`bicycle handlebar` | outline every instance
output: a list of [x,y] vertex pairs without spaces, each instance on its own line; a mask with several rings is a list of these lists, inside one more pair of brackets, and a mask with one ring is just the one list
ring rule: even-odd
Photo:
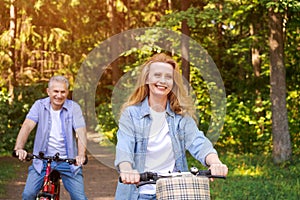
[[158,173],[149,172],[145,172],[140,174],[140,181],[149,181],[153,180],[155,181],[161,178],[168,178],[177,177],[181,177],[189,175],[193,175],[192,174],[196,176],[204,176],[208,178],[215,178],[226,179],[226,177],[224,176],[215,175],[211,175],[211,171],[209,170],[200,170],[196,173],[188,172],[179,172],[167,174],[161,175],[156,174]]
[[224,176],[215,175],[211,175],[211,171],[209,170],[199,170],[196,172],[179,172],[162,175],[158,175],[157,173],[149,172],[145,172],[140,174],[140,183],[136,186],[139,187],[148,184],[156,184],[157,179],[166,178],[182,177],[187,176],[204,176],[208,178],[215,178],[226,179],[226,177]]
[[[180,177],[189,176],[204,176],[208,178],[213,178],[226,179],[226,176],[212,175],[210,170],[198,170],[198,169],[194,167],[189,171],[191,172],[179,172],[164,174],[160,175],[156,173],[152,172],[148,172],[140,173],[140,183],[137,184],[137,187],[148,184],[156,184],[156,182],[158,179],[165,178]],[[122,183],[122,180],[120,176],[118,181]]]
[[[53,156],[44,156],[44,153],[42,152],[40,152],[39,155],[35,155],[27,152],[26,161],[32,161],[30,160],[35,159],[46,160],[52,162],[52,161],[61,162],[66,162],[70,164],[76,164],[76,159],[65,158],[61,158],[59,157],[59,153],[57,153]],[[16,154],[16,150],[14,150],[12,154],[12,156],[18,158],[18,156]],[[84,165],[86,165],[88,161],[87,155],[85,161],[83,164]]]

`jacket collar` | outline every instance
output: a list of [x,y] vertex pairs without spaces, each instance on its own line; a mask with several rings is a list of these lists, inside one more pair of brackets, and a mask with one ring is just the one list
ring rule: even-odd
[[[146,116],[150,115],[150,108],[148,99],[148,95],[141,103],[141,118],[145,117]],[[175,113],[171,110],[169,100],[167,101],[166,114],[173,117],[175,116]]]

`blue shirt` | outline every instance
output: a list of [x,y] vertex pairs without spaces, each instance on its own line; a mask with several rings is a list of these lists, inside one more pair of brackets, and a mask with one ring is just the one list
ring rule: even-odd
[[[121,115],[119,122],[119,128],[117,134],[118,141],[116,148],[116,154],[115,165],[118,169],[118,165],[122,162],[130,162],[134,168],[139,172],[144,172],[147,148],[148,138],[152,121],[150,115],[150,108],[148,102],[148,98],[146,98],[142,103],[128,107],[124,111]],[[208,154],[213,153],[217,153],[212,144],[204,135],[202,131],[199,130],[194,120],[188,116],[184,116],[174,113],[170,108],[169,102],[168,101],[166,111],[166,118],[168,123],[175,159],[175,169],[183,172],[188,170],[188,166],[185,151],[188,150],[192,156],[206,166],[205,159]],[[135,185],[129,185],[118,183],[115,200],[133,200],[138,199],[139,190]]]
[[[65,145],[68,158],[75,158],[77,155],[77,145],[74,130],[78,128],[85,127],[85,122],[80,106],[76,102],[67,99],[64,103],[61,110],[60,114],[62,133],[65,140]],[[27,118],[34,121],[37,125],[36,134],[34,144],[33,154],[38,155],[40,151],[46,153],[51,127],[52,126],[50,110],[50,98],[49,97],[37,100],[32,106],[29,112],[26,117]],[[37,172],[41,173],[43,166],[43,162],[38,159],[33,159],[33,165]],[[79,166],[70,165],[71,171],[75,173]]]

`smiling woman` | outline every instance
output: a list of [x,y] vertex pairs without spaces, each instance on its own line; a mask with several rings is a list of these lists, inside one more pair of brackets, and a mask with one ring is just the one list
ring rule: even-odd
[[140,75],[137,80],[136,87],[126,103],[122,107],[117,136],[116,156],[115,165],[119,172],[122,183],[118,183],[115,199],[121,200],[125,200],[129,199],[136,200],[156,199],[156,185],[144,185],[138,188],[134,185],[140,182],[140,173],[149,171],[161,174],[177,171],[183,172],[188,170],[187,162],[185,153],[187,149],[198,161],[210,168],[212,175],[217,175],[226,176],[228,171],[227,166],[223,164],[219,159],[217,153],[212,144],[197,127],[196,120],[194,120],[194,109],[192,100],[184,86],[177,63],[169,56],[163,53],[153,55],[142,67]]

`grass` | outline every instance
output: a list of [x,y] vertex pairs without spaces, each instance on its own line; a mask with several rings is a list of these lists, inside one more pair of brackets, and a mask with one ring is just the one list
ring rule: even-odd
[[5,187],[8,182],[9,181],[14,178],[15,178],[17,174],[16,173],[18,167],[17,164],[13,163],[14,162],[9,162],[9,160],[7,159],[1,159],[0,166],[0,198],[5,196]]
[[[264,155],[236,155],[231,154],[227,155],[220,155],[221,159],[229,168],[229,173],[226,180],[216,180],[210,183],[211,191],[211,198],[214,200],[228,199],[247,200],[279,200],[283,199],[296,200],[300,199],[300,156],[295,156],[293,162],[283,164],[282,166],[274,165],[272,162],[271,156],[266,154]],[[189,158],[189,164],[200,167],[198,163],[191,158]]]

